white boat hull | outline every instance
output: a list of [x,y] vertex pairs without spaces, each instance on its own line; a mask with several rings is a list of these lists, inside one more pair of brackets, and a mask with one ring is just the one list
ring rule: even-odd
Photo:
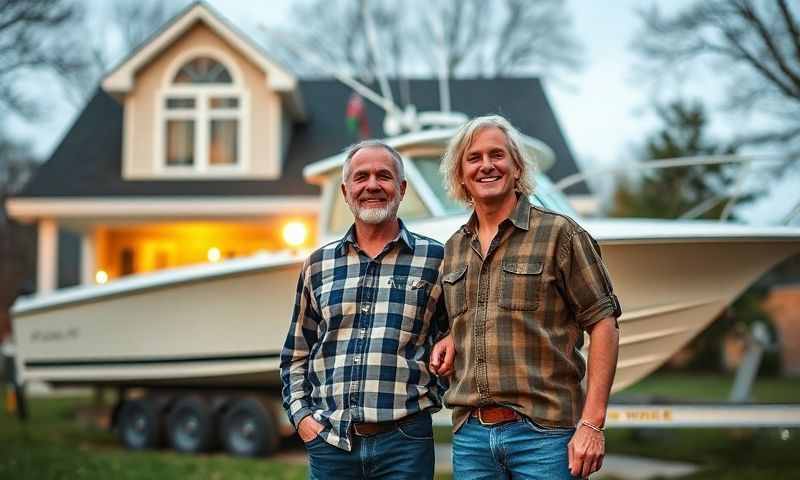
[[[198,385],[242,387],[278,386],[279,355],[288,328],[301,259],[272,260],[260,257],[211,266],[189,268],[124,279],[105,286],[76,288],[44,299],[23,299],[14,307],[14,329],[18,352],[17,365],[24,381],[42,381],[69,384],[92,383],[150,385]],[[619,239],[599,228],[602,250],[624,312],[620,320],[620,354],[614,390],[625,388],[651,373],[700,332],[749,285],[776,263],[800,250],[800,236],[781,238],[657,238]],[[434,237],[446,237],[453,229],[438,223]]]

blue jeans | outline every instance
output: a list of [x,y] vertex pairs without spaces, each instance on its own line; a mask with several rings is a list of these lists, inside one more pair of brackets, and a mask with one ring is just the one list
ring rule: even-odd
[[458,479],[515,479],[538,480],[574,480],[569,471],[567,446],[576,429],[543,427],[527,419],[493,426],[482,426],[477,418],[470,418],[453,436],[453,478]]
[[430,413],[423,412],[402,423],[396,430],[367,437],[351,436],[352,448],[350,452],[334,447],[318,437],[306,444],[309,460],[309,478],[313,480],[382,479],[406,479],[411,480],[432,479],[434,471],[434,448],[432,427]]

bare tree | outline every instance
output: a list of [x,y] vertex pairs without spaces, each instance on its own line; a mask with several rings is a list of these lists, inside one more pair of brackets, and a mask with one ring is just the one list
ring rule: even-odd
[[15,299],[24,280],[32,278],[35,261],[35,232],[32,227],[20,224],[8,218],[5,213],[6,198],[20,190],[34,172],[39,163],[31,153],[30,145],[13,141],[7,138],[0,131],[0,342],[10,331],[10,321],[8,309]]
[[[576,69],[580,63],[580,47],[571,30],[570,17],[560,0],[542,0],[534,2],[525,0],[411,0],[404,2],[373,0],[365,4],[374,23],[382,68],[389,76],[437,75],[444,67],[450,76],[488,76],[534,74],[553,77],[561,72]],[[361,10],[366,0],[303,0],[294,6],[289,24],[282,37],[315,52],[336,68],[345,69],[362,78],[370,79],[376,72],[376,60],[372,56]],[[285,51],[277,54],[302,74],[325,74],[320,69]]]
[[769,114],[776,120],[774,128],[765,131],[742,134],[738,140],[739,144],[779,143],[794,149],[800,148],[800,22],[800,3],[783,0],[699,0],[671,15],[665,15],[656,7],[639,12],[644,25],[633,46],[641,55],[645,72],[659,78],[668,77],[667,71],[681,75],[701,65],[709,66],[729,78],[724,107],[736,111],[756,111]]
[[26,80],[33,74],[44,72],[53,73],[60,77],[66,76],[85,67],[85,60],[80,51],[77,40],[70,30],[81,17],[81,10],[69,0],[0,0],[0,109],[22,115],[30,118],[37,113],[38,100],[26,90]]
[[86,14],[83,21],[84,42],[79,49],[87,67],[65,76],[72,94],[72,102],[77,106],[82,106],[88,96],[93,93],[102,77],[127,55],[142,44],[168,21],[170,17],[188,4],[190,0],[179,0],[167,2],[156,0],[115,0],[111,2],[104,2]]

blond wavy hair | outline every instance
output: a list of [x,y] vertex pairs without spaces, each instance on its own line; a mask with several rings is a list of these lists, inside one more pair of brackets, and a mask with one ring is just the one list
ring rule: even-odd
[[468,205],[473,201],[462,183],[462,174],[461,161],[466,151],[473,141],[476,134],[481,131],[488,128],[499,128],[506,136],[506,147],[520,172],[520,178],[516,181],[515,190],[523,195],[530,196],[534,191],[535,184],[534,182],[535,164],[523,147],[522,136],[505,118],[499,115],[489,115],[475,118],[462,125],[450,141],[446,152],[443,157],[440,168],[448,194],[455,200]]

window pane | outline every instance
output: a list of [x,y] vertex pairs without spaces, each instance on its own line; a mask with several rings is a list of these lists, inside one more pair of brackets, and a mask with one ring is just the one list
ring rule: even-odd
[[171,109],[195,109],[195,98],[168,98],[166,101],[166,108]]
[[573,208],[564,194],[556,188],[548,178],[543,173],[537,173],[535,177],[535,184],[534,193],[537,198],[544,208],[568,215],[575,218],[580,216]]
[[[409,184],[406,189],[405,195],[402,202],[400,204],[397,215],[404,220],[410,220],[426,218],[431,216],[429,211],[411,184]],[[353,220],[351,216],[351,222]]]
[[227,84],[232,83],[232,79],[228,71],[222,64],[211,58],[207,57],[198,57],[188,62],[182,66],[176,75],[173,81],[174,83],[183,84],[189,83],[192,84]]
[[194,164],[194,120],[167,120],[166,162],[168,166],[190,166]]
[[233,119],[225,119],[223,120],[211,120],[210,125],[210,134],[209,163],[212,165],[232,165],[236,164],[238,149],[237,135],[238,131],[238,121]]
[[128,248],[124,248],[120,254],[120,274],[123,276],[132,274],[135,272],[134,261],[134,253],[132,249]]
[[234,109],[238,108],[239,104],[239,99],[235,97],[217,97],[213,98],[210,98],[209,103],[210,108],[215,109]]
[[444,186],[443,179],[440,169],[440,158],[432,156],[419,156],[412,159],[415,165],[425,180],[432,192],[437,196],[445,210],[447,214],[464,212],[466,207],[452,199],[447,193]]

